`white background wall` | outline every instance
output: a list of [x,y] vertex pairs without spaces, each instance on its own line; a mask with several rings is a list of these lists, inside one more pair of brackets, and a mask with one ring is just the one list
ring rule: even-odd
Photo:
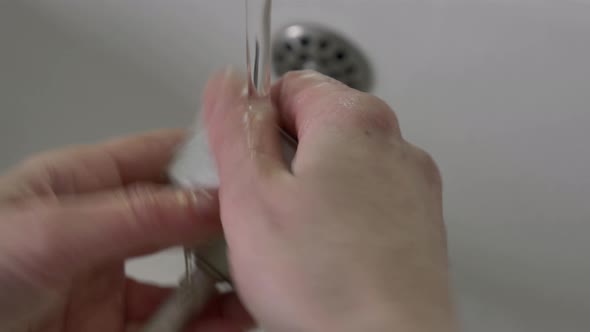
[[[487,331],[588,331],[590,307],[590,175],[590,1],[577,0],[469,0],[275,0],[275,29],[290,22],[320,22],[346,33],[368,53],[377,72],[376,93],[397,109],[406,137],[430,151],[441,165],[445,183],[445,204],[456,289],[466,330]],[[58,0],[9,0],[0,2],[0,169],[35,151],[71,143],[88,142],[113,135],[186,124],[199,108],[200,92],[210,72],[229,63],[244,65],[243,8],[242,1],[186,0],[116,0],[94,1]],[[182,264],[175,251],[131,263],[128,270],[141,277],[166,282],[174,281]]]

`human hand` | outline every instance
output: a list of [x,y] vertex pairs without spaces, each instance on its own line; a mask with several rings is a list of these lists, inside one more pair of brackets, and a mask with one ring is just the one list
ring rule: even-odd
[[[221,232],[216,193],[179,191],[165,186],[165,171],[177,145],[184,137],[184,132],[172,130],[153,133],[92,146],[70,148],[41,155],[23,163],[0,179],[0,331],[17,332],[129,332],[138,330],[172,291],[125,278],[124,261],[129,258],[152,253],[173,246],[198,244]],[[190,330],[207,331],[240,331],[252,322],[234,295],[216,299]]]
[[[220,205],[234,281],[242,300],[266,331],[451,331],[454,325],[450,295],[445,232],[442,214],[441,180],[437,167],[429,155],[403,139],[395,115],[387,105],[377,98],[354,90],[319,74],[309,71],[289,73],[273,87],[273,99],[277,109],[256,104],[249,110],[244,92],[245,80],[232,70],[215,77],[209,84],[205,96],[205,115],[211,147],[217,162],[220,179]],[[281,156],[278,122],[299,139],[299,146],[292,165],[286,165]]]

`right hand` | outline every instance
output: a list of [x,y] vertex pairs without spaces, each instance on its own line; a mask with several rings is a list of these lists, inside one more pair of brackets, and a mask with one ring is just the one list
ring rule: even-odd
[[[384,102],[373,96],[357,91],[319,74],[307,71],[288,73],[273,89],[274,107],[256,107],[249,109],[244,93],[245,79],[231,70],[211,80],[205,95],[206,120],[212,150],[216,159],[221,182],[220,191],[221,216],[228,244],[233,277],[240,297],[263,328],[269,331],[450,331],[454,328],[453,311],[450,297],[446,242],[442,210],[441,180],[437,167],[429,155],[402,139],[395,114]],[[299,146],[292,166],[282,160],[278,127],[279,122],[299,140]]]

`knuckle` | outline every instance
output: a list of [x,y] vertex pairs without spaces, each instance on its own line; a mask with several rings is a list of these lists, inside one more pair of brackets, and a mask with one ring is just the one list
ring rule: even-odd
[[[298,100],[310,98],[312,100],[321,100],[323,96],[335,89],[339,90],[345,87],[342,83],[332,78],[311,70],[298,71],[288,72],[283,79],[283,85],[287,87],[283,91],[292,94],[293,99]],[[301,104],[300,102],[295,104]]]
[[298,70],[296,71],[290,71],[286,73],[283,75],[283,79],[286,81],[290,81],[295,80],[301,77],[305,72],[305,70]]
[[353,89],[339,81],[314,71],[305,70],[286,73],[283,78],[284,86],[289,86],[282,90],[292,94],[285,97],[291,109],[305,109],[308,116],[301,127],[305,128],[319,118],[339,122],[345,126],[367,130],[378,130],[388,132],[393,132],[397,136],[401,136],[397,116],[389,105],[383,100],[371,94]]
[[287,73],[283,76],[286,81],[306,81],[301,83],[326,82],[333,83],[339,85],[344,86],[344,84],[337,80],[333,78],[316,71],[307,69],[303,70],[292,71]]
[[399,126],[397,116],[387,103],[381,99],[373,95],[353,90],[340,92],[337,98],[337,106],[339,110],[345,113],[344,119],[351,121],[354,125],[364,127],[370,129],[380,129],[388,131],[394,130],[398,130]]
[[37,169],[42,168],[47,165],[53,165],[61,163],[63,160],[71,158],[71,156],[76,154],[86,146],[83,145],[71,145],[60,149],[40,152],[34,154],[26,158],[20,162],[20,167],[30,169]]
[[294,86],[301,84],[305,90],[305,85],[303,85],[304,83],[305,77],[312,75],[309,71],[303,70],[299,70],[297,71],[292,71],[288,72],[283,75],[282,79],[285,85],[290,86]]
[[38,153],[28,157],[21,161],[18,167],[23,170],[30,170],[41,169],[45,168],[49,164],[51,164],[52,159],[50,155],[46,152],[42,153]]
[[157,190],[152,186],[141,184],[131,185],[124,193],[123,198],[128,211],[126,220],[128,220],[131,229],[139,229],[143,230],[146,228],[150,229],[158,227],[160,222],[163,209],[158,202],[157,195]]
[[420,169],[421,169],[429,183],[436,185],[442,185],[442,177],[438,165],[434,159],[429,153],[422,149],[415,147],[415,159]]
[[176,137],[169,138],[164,140],[160,132],[153,132],[130,138],[121,138],[117,140],[112,140],[110,143],[110,148],[115,147],[120,144],[129,143],[136,143],[137,146],[146,150],[151,150],[156,151],[161,150],[165,150],[171,145],[175,144],[181,140]]
[[31,189],[39,195],[43,195],[55,193],[66,194],[70,194],[75,192],[78,185],[74,170],[79,166],[79,156],[84,146],[80,145],[73,145],[62,149],[34,154],[20,162],[16,169],[22,175],[24,179],[27,179],[34,188]]
[[311,98],[311,101],[324,99],[322,97],[331,92],[335,91],[345,90],[347,91],[352,90],[341,82],[337,80],[313,70],[303,70],[299,71],[294,71],[286,73],[283,77],[283,84],[286,88],[282,90],[296,96],[295,100],[298,100]]
[[307,69],[302,69],[304,70],[294,70],[286,73],[282,78],[286,81],[294,81],[314,79],[323,78],[328,76],[326,76],[319,73],[319,72]]
[[22,161],[20,165],[16,168],[20,173],[34,188],[30,188],[38,195],[47,195],[54,192],[71,193],[72,191],[71,185],[69,185],[68,179],[63,176],[68,172],[60,172],[62,153],[46,153],[48,152],[34,155]]

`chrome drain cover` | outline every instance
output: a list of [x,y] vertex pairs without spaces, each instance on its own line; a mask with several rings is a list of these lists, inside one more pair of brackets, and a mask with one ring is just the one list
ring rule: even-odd
[[306,69],[315,70],[340,81],[356,89],[363,91],[370,90],[372,83],[372,75],[370,66],[364,54],[347,39],[335,32],[321,26],[308,24],[295,24],[285,28],[278,33],[273,42],[273,64],[276,75],[281,76],[290,71]]

